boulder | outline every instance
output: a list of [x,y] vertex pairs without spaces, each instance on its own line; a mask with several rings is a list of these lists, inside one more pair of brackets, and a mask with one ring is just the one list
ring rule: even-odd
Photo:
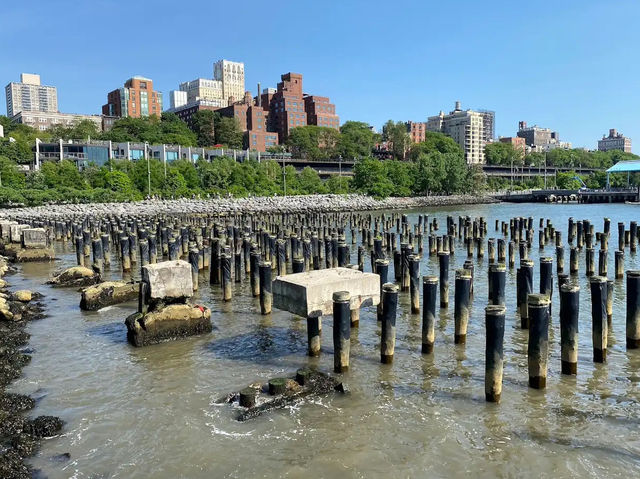
[[93,285],[100,281],[100,274],[92,270],[92,269],[80,266],[74,266],[76,267],[71,267],[55,276],[46,283],[57,287],[76,287]]
[[31,301],[32,299],[33,294],[31,291],[27,290],[20,290],[13,293],[13,298],[17,301],[23,302],[26,303]]
[[163,306],[154,311],[145,314],[137,312],[129,316],[125,321],[127,328],[127,338],[132,345],[139,347],[188,336],[211,332],[212,328],[210,317],[212,312],[207,308],[199,305],[179,304],[172,304],[167,306]]
[[46,249],[48,245],[47,242],[47,236],[45,228],[26,228],[22,230],[22,246],[27,249]]
[[27,262],[50,261],[55,259],[54,247],[40,248],[32,248],[30,249],[24,248],[19,244],[12,243],[4,246],[3,253],[16,262]]
[[188,298],[193,296],[192,269],[189,263],[182,260],[166,261],[154,264],[147,265],[142,268],[142,281],[147,284],[147,297],[153,302],[158,300],[169,303]]
[[134,300],[138,297],[139,287],[139,283],[128,283],[121,281],[107,281],[84,289],[81,294],[80,308],[83,310],[94,311],[112,305]]

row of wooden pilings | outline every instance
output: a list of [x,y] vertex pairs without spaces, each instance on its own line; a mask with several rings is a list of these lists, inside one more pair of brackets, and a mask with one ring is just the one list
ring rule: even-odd
[[[32,225],[47,227],[53,238],[62,241],[73,240],[78,265],[90,265],[100,271],[111,265],[112,254],[118,258],[125,278],[130,275],[133,266],[186,257],[192,266],[194,289],[198,288],[200,272],[208,269],[210,286],[221,285],[223,301],[231,301],[234,284],[249,276],[252,296],[259,297],[262,314],[272,313],[272,276],[340,266],[364,270],[366,253],[370,251],[371,269],[380,276],[381,302],[376,314],[381,324],[381,363],[392,363],[395,346],[395,325],[399,291],[409,291],[412,314],[422,312],[422,353],[431,355],[435,339],[435,320],[438,301],[441,308],[449,307],[450,260],[456,253],[456,241],[463,241],[468,258],[461,269],[454,271],[454,342],[465,344],[474,290],[474,257],[488,259],[488,304],[485,311],[486,345],[486,396],[488,401],[499,401],[501,393],[505,307],[506,271],[519,261],[516,277],[517,308],[521,327],[529,331],[529,384],[536,389],[546,387],[548,338],[553,290],[553,258],[541,257],[539,268],[539,293],[534,293],[534,263],[529,257],[535,232],[533,218],[512,218],[507,222],[496,220],[496,232],[503,237],[487,238],[488,226],[485,218],[447,217],[444,234],[440,235],[438,219],[419,214],[417,224],[411,225],[406,215],[336,214],[304,215],[167,215],[70,219],[63,221],[21,218]],[[575,374],[577,370],[579,288],[571,279],[579,273],[579,253],[584,250],[585,274],[590,277],[593,359],[597,362],[606,361],[607,331],[611,321],[613,281],[606,280],[611,222],[605,218],[602,232],[596,232],[591,221],[569,219],[567,234],[570,249],[569,274],[565,273],[563,237],[549,220],[539,219],[538,241],[541,251],[551,242],[555,242],[557,280],[560,294],[561,368],[564,374]],[[336,292],[334,315],[335,370],[343,373],[349,366],[348,330],[359,323],[358,311],[344,312],[349,292]],[[630,270],[627,274],[627,348],[640,347],[640,273]],[[615,252],[615,278],[622,278],[624,271],[624,250],[637,250],[638,226],[632,221],[627,231],[625,223],[618,223],[618,248]],[[420,302],[420,264],[426,248],[426,255],[438,258],[438,276],[422,276],[422,306]],[[309,355],[319,355],[321,324],[309,321]],[[352,264],[346,233],[350,228],[352,245],[357,245],[357,262]],[[388,281],[392,258],[395,284]],[[597,277],[594,245],[599,244]]]

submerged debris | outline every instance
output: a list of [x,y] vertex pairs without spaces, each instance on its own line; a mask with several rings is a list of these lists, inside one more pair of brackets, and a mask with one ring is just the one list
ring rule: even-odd
[[258,416],[266,412],[284,407],[300,400],[308,396],[319,396],[335,391],[344,393],[345,389],[339,381],[324,373],[307,368],[302,368],[297,371],[295,378],[280,377],[271,379],[266,384],[254,383],[238,392],[230,393],[216,402],[235,404],[243,408],[237,418],[238,421],[244,421]]

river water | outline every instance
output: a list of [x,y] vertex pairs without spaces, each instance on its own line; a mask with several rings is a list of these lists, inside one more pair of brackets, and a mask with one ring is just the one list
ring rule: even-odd
[[[34,289],[46,295],[48,318],[30,324],[33,360],[11,389],[40,398],[33,413],[58,415],[67,423],[61,436],[44,441],[40,453],[30,462],[50,478],[373,477],[561,477],[638,477],[640,473],[640,351],[625,351],[625,281],[615,281],[613,327],[609,334],[608,363],[592,363],[590,296],[584,269],[584,251],[580,257],[581,312],[578,376],[561,376],[557,284],[555,285],[547,390],[527,388],[527,332],[520,330],[516,315],[515,270],[508,270],[504,383],[501,404],[489,404],[484,401],[484,308],[486,304],[487,258],[476,264],[475,294],[466,345],[453,345],[453,277],[451,273],[450,309],[440,311],[433,355],[421,355],[421,316],[410,314],[408,293],[401,293],[397,322],[397,342],[393,366],[379,364],[380,330],[373,308],[363,308],[359,328],[352,330],[350,371],[342,376],[349,394],[334,394],[303,402],[240,424],[232,406],[214,404],[217,398],[257,381],[295,373],[296,368],[312,365],[328,372],[333,370],[331,317],[324,320],[321,358],[306,357],[306,321],[276,309],[271,316],[260,316],[259,301],[250,296],[248,282],[236,284],[232,303],[222,303],[220,286],[209,288],[207,274],[202,274],[196,300],[212,308],[213,333],[138,349],[127,344],[124,318],[136,309],[134,302],[91,313],[79,311],[79,292],[68,289],[53,289],[43,283],[54,270],[76,264],[71,245],[53,264],[26,264],[9,280],[15,289]],[[634,205],[519,205],[501,204],[427,209],[419,211],[438,217],[442,226],[448,213],[487,217],[490,237],[495,236],[494,221],[520,216],[550,218],[566,242],[567,218],[590,219],[600,232],[605,215],[612,220],[608,275],[613,273],[613,251],[617,244],[617,222],[638,219],[640,210]],[[421,274],[438,274],[437,259],[425,257],[421,263]],[[458,244],[451,269],[461,267],[467,256],[462,244]],[[537,233],[530,255],[535,261],[534,288],[539,284]],[[640,268],[639,259],[626,251],[626,269]],[[554,256],[555,247],[549,244],[542,255]],[[69,452],[69,461],[55,461],[54,457]],[[117,265],[110,266],[114,277],[121,277]]]

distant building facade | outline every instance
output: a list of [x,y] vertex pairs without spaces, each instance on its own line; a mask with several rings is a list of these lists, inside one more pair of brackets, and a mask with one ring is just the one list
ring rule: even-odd
[[407,128],[407,132],[408,132],[411,138],[412,143],[417,143],[424,142],[426,138],[426,130],[427,122],[419,122],[407,121],[406,124]]
[[6,96],[7,116],[12,117],[16,115],[20,112],[45,112],[54,113],[58,111],[58,106],[57,91],[56,87],[41,85],[40,75],[32,74],[22,73],[20,82],[11,82],[5,88]]
[[107,130],[111,128],[103,123],[106,117],[98,115],[92,115],[74,114],[54,112],[48,112],[22,111],[11,117],[12,122],[29,126],[40,131],[44,131],[54,126],[60,125],[65,126],[71,126],[83,120],[88,120],[94,122],[99,131]]
[[107,104],[102,107],[102,111],[103,115],[119,117],[127,117],[138,118],[148,116],[160,116],[162,112],[162,93],[153,89],[153,80],[139,76],[135,76],[125,82],[124,87],[114,90],[108,94]]
[[437,115],[428,118],[426,128],[429,131],[441,132],[451,137],[463,150],[467,164],[481,164],[485,163],[484,150],[486,143],[492,139],[487,137],[487,132],[484,122],[486,112],[482,112],[471,110],[462,110],[459,100],[455,104],[455,109],[446,115],[442,111]]
[[511,144],[516,151],[520,151],[523,156],[526,152],[526,146],[525,139],[520,137],[499,137],[499,141],[503,143]]
[[602,151],[619,150],[628,153],[632,153],[631,139],[617,132],[616,129],[610,129],[608,137],[603,135],[602,139],[598,141],[598,151]]
[[524,139],[529,151],[536,152],[545,152],[556,148],[571,149],[572,145],[570,142],[562,142],[560,139],[559,133],[548,128],[541,128],[536,125],[529,127],[525,121],[519,121],[517,136]]

